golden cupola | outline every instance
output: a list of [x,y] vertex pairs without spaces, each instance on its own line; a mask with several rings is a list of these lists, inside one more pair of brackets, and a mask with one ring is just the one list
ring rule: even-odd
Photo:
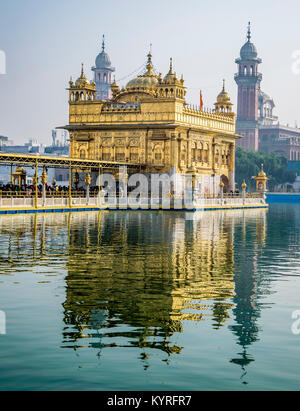
[[164,78],[163,82],[166,84],[174,84],[178,83],[178,79],[177,78],[176,73],[173,72],[173,62],[171,57],[170,62],[170,67],[169,71],[165,77]]
[[115,77],[114,76],[114,80],[112,84],[111,85],[111,89],[113,98],[117,95],[119,91],[119,87],[116,81]]
[[182,76],[180,81],[178,79],[175,72],[173,72],[173,62],[171,57],[170,62],[170,67],[169,71],[164,78],[163,81],[160,82],[157,94],[160,98],[175,99],[179,99],[184,100],[186,93],[186,89],[184,85],[184,81]]
[[69,101],[71,102],[75,102],[85,100],[95,100],[95,89],[96,85],[94,81],[93,80],[90,84],[84,73],[84,68],[82,63],[81,73],[80,77],[76,80],[75,85],[71,77],[69,84]]
[[215,112],[218,113],[231,113],[233,104],[232,104],[229,96],[226,90],[225,89],[225,80],[223,80],[223,86],[222,90],[217,97],[217,102],[213,105],[215,105]]
[[261,164],[261,170],[258,175],[258,177],[266,177],[266,174],[264,170],[263,169],[263,164]]
[[158,76],[153,73],[152,56],[151,52],[149,52],[148,56],[148,60],[146,68],[146,72],[144,74],[140,75],[127,83],[126,88],[128,90],[145,90],[150,91],[148,90],[153,90],[158,86],[159,82],[159,76]]
[[84,73],[84,67],[82,62],[82,66],[81,73],[80,77],[76,80],[75,85],[78,88],[83,87],[90,86],[90,84],[86,77]]

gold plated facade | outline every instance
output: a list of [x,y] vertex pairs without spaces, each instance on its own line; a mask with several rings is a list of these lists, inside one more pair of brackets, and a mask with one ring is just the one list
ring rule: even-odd
[[115,80],[111,85],[112,99],[107,101],[95,99],[95,83],[87,81],[82,68],[81,76],[76,82],[70,81],[69,94],[69,124],[65,127],[70,133],[70,158],[91,159],[101,161],[120,161],[140,165],[145,173],[163,173],[185,175],[191,167],[195,168],[198,181],[206,193],[216,193],[216,189],[222,179],[226,191],[232,190],[234,186],[235,152],[235,142],[241,136],[235,135],[235,115],[232,111],[232,104],[224,86],[215,103],[215,108],[210,110],[197,109],[187,104],[185,98],[186,92],[183,77],[179,80],[173,69],[172,59],[169,71],[165,77],[153,73],[152,56],[149,52],[145,73],[128,82],[127,86],[120,89]]

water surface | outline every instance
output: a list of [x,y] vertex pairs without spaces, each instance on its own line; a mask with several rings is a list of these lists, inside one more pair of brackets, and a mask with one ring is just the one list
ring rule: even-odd
[[0,390],[7,390],[221,390],[245,390],[274,389],[295,390],[300,388],[300,335],[291,332],[293,310],[300,310],[299,290],[300,284],[299,242],[300,236],[300,206],[296,204],[271,204],[270,209],[241,210],[188,213],[181,212],[121,211],[64,214],[0,216],[0,309],[6,314],[6,335],[0,335]]

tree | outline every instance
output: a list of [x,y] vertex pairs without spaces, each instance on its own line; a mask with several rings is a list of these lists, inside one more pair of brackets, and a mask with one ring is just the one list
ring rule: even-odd
[[268,179],[268,189],[272,192],[277,184],[294,183],[296,176],[295,172],[287,171],[288,160],[283,155],[274,153],[268,154],[260,152],[248,151],[238,147],[236,149],[236,184],[240,187],[245,178],[249,191],[255,191],[256,187],[256,181],[251,177],[257,176],[261,168],[262,163],[264,166],[264,171],[266,172]]

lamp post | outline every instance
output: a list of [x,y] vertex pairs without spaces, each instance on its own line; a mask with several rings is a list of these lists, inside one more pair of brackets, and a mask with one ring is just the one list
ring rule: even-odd
[[247,183],[246,185],[245,180],[243,180],[242,187],[242,191],[243,205],[245,205],[246,201],[246,193]]
[[47,176],[46,167],[44,167],[43,170],[41,178],[42,186],[42,201],[43,207],[45,206],[46,202],[46,186],[48,177]]
[[36,160],[35,167],[35,174],[33,178],[33,183],[35,186],[35,208],[38,208],[38,160]]

